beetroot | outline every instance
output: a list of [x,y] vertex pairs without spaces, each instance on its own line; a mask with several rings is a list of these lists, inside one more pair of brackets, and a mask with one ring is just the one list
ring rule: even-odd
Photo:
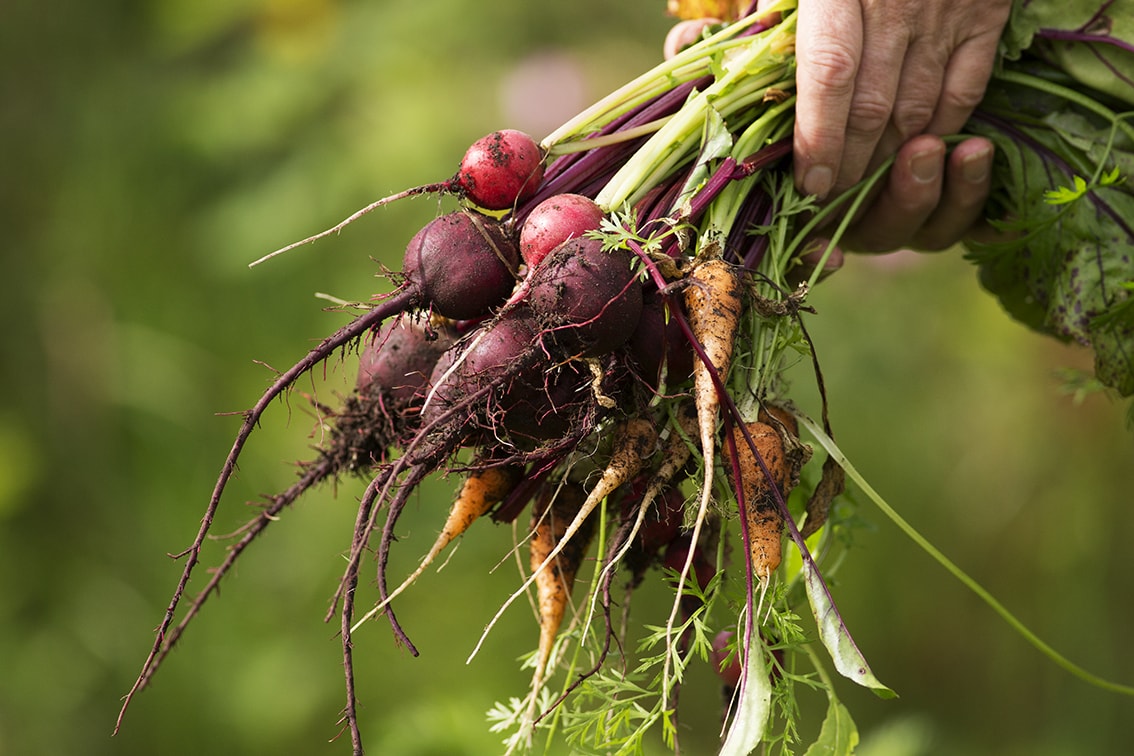
[[531,197],[538,189],[543,176],[543,158],[540,148],[533,138],[521,131],[506,129],[494,132],[478,140],[467,149],[456,178],[456,183],[472,203],[489,210],[506,210]]
[[552,331],[555,342],[566,352],[594,356],[606,354],[624,344],[636,328],[642,308],[642,288],[631,263],[634,259],[633,254],[623,248],[605,252],[600,241],[586,237],[577,237],[569,240],[555,249],[530,275],[528,300],[547,328]]
[[713,639],[710,660],[714,671],[729,690],[734,689],[739,685],[742,671],[739,660],[739,656],[734,648],[731,653],[729,649],[734,635],[732,631],[725,630],[718,633]]
[[[472,333],[445,353],[438,361],[430,378],[432,396],[424,412],[423,424],[428,425],[469,396],[489,387],[498,387],[497,393],[503,393],[510,378],[533,362],[537,354],[534,344],[538,330],[529,310],[521,306],[509,310]],[[465,416],[457,419],[466,426],[485,422],[478,412],[470,409]],[[483,408],[486,403],[482,401],[476,406]]]
[[[651,289],[643,294],[643,305],[638,324],[627,345],[627,349],[638,369],[640,377],[652,388],[658,388],[662,367],[666,367],[667,385],[672,386],[685,382],[692,374],[694,362],[694,354],[676,319],[666,317],[666,303],[656,289]],[[668,305],[681,307],[678,299]]]
[[438,359],[454,342],[455,336],[450,330],[429,328],[425,323],[416,320],[402,319],[386,324],[368,338],[359,356],[359,367],[356,382],[356,393],[369,394],[371,388],[388,392],[395,401],[406,402],[420,396]]
[[519,262],[518,251],[515,242],[498,221],[469,211],[457,211],[435,218],[419,231],[407,246],[403,261],[403,271],[407,278],[407,286],[420,292],[421,297],[435,312],[451,319],[462,320],[482,317],[505,300],[515,284],[515,275]]
[[592,377],[570,362],[546,372],[541,365],[520,374],[508,385],[507,390],[497,401],[500,426],[506,431],[510,440],[521,448],[531,448],[542,443],[567,436],[593,403],[593,396],[587,389]]
[[530,269],[535,267],[555,248],[569,239],[582,236],[588,231],[599,229],[604,215],[602,209],[591,199],[583,195],[567,193],[553,196],[537,205],[528,215],[521,228],[519,238],[520,254]]

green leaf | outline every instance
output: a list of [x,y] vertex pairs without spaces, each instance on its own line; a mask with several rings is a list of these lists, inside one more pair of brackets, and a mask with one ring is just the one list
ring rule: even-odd
[[711,174],[710,166],[716,161],[729,155],[733,146],[733,137],[723,117],[709,102],[705,105],[705,118],[701,140],[701,147],[695,164],[681,192],[685,204],[691,201],[693,196]]
[[838,672],[858,684],[871,689],[881,698],[895,698],[896,693],[880,682],[873,674],[865,658],[855,643],[840,615],[813,559],[808,556],[803,559],[802,573],[806,592],[819,632],[821,641],[828,651]]
[[859,735],[854,722],[847,708],[832,695],[829,698],[828,709],[817,740],[809,747],[803,756],[851,756],[859,742]]
[[1045,78],[1015,76],[1012,81],[994,80],[978,113],[965,129],[990,138],[997,146],[989,217],[1005,221],[1001,228],[1009,231],[1006,241],[969,245],[969,258],[978,264],[981,284],[998,298],[1010,315],[1037,331],[1093,348],[1097,378],[1124,396],[1134,394],[1134,312],[1130,304],[1134,294],[1123,284],[1134,279],[1134,188],[1122,177],[1134,168],[1134,144],[1119,116],[1104,117],[1106,111],[1089,111],[1072,100],[1083,93],[1068,93]]
[[1082,197],[1087,191],[1087,181],[1080,176],[1076,175],[1073,180],[1074,188],[1064,187],[1061,186],[1054,190],[1049,190],[1044,193],[1044,199],[1046,203],[1051,205],[1068,204]]
[[764,648],[758,632],[752,631],[753,640],[746,656],[744,675],[734,714],[719,756],[748,756],[760,743],[764,737],[771,709],[772,687],[764,661]]
[[1017,52],[1036,43],[1033,35],[1043,29],[1077,33],[1083,41],[1061,41],[1054,43],[1044,39],[1043,52],[1078,83],[1134,104],[1134,52],[1117,44],[1105,43],[1108,39],[1129,45],[1134,43],[1134,0],[1032,0],[1026,3],[1016,2],[1006,36],[1010,41],[1009,46]]

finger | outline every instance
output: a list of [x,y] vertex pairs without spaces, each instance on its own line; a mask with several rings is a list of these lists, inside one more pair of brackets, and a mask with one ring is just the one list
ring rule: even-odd
[[698,19],[683,20],[671,27],[663,43],[663,57],[667,60],[673,57],[684,48],[701,40],[706,28],[712,25],[721,23],[720,19],[714,18],[702,18]]
[[999,26],[996,31],[988,32],[965,41],[954,50],[946,67],[940,97],[933,117],[926,130],[930,133],[945,135],[958,132],[962,127],[983,97],[997,57],[997,47],[999,40]]
[[934,116],[940,99],[948,56],[947,50],[922,36],[913,42],[906,54],[890,119],[881,136],[866,169],[868,174],[897,152],[912,137],[926,132]]
[[836,0],[800,0],[796,35],[797,97],[793,154],[796,185],[805,193],[826,197],[834,185],[843,153],[847,123],[855,90],[855,81],[862,54],[862,19],[859,3],[847,3]]
[[846,130],[846,139],[835,185],[836,190],[848,188],[862,178],[869,165],[881,138],[890,123],[910,42],[910,33],[900,13],[885,6],[865,15],[862,39],[864,52],[856,78]]
[[984,206],[990,193],[992,164],[994,156],[994,146],[989,140],[982,138],[971,138],[957,145],[948,157],[945,169],[945,182],[942,197],[937,207],[914,236],[913,246],[922,250],[938,250],[947,248],[970,234],[982,219]]
[[885,186],[863,214],[853,225],[841,243],[845,248],[859,252],[888,252],[908,246],[913,242],[922,226],[933,213],[941,197],[945,158],[945,144],[940,138],[928,135],[913,138],[899,150]]
[[938,109],[950,55],[949,50],[938,41],[922,36],[912,42],[905,58],[891,120],[898,143],[903,144],[913,136],[924,133]]

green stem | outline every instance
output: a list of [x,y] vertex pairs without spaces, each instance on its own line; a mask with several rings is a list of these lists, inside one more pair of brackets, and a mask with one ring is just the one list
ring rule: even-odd
[[545,138],[542,145],[545,149],[600,128],[611,119],[683,82],[692,80],[710,72],[715,56],[724,51],[748,42],[747,38],[735,39],[736,35],[759,20],[753,15],[725,27],[713,35],[681,52],[603,98],[568,121]]
[[865,480],[851,464],[835,443],[814,420],[801,414],[799,418],[802,423],[867,496],[902,532],[977,596],[1029,643],[1056,664],[1073,675],[1096,687],[1112,692],[1134,696],[1134,686],[1113,682],[1100,677],[1073,663],[1041,639],[1017,618],[987,590],[949,559],[894,510]]
[[1083,93],[1036,76],[1014,71],[1005,70],[996,74],[997,79],[1027,87],[1062,98],[1096,114],[1113,123],[1126,134],[1129,139],[1134,140],[1134,127],[1127,123],[1126,119],[1131,117],[1131,113],[1119,114]]

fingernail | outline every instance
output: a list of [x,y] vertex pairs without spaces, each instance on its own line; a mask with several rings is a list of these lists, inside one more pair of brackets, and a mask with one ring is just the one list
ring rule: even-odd
[[808,169],[804,175],[803,184],[803,189],[806,194],[815,195],[820,199],[824,199],[831,189],[833,181],[833,171],[829,166],[823,165],[815,165]]
[[937,180],[940,170],[940,150],[932,149],[915,154],[911,159],[910,166],[911,173],[916,180],[922,183],[929,183]]
[[992,149],[986,149],[966,156],[962,161],[961,168],[962,177],[966,182],[976,184],[985,181],[989,172],[989,167]]

